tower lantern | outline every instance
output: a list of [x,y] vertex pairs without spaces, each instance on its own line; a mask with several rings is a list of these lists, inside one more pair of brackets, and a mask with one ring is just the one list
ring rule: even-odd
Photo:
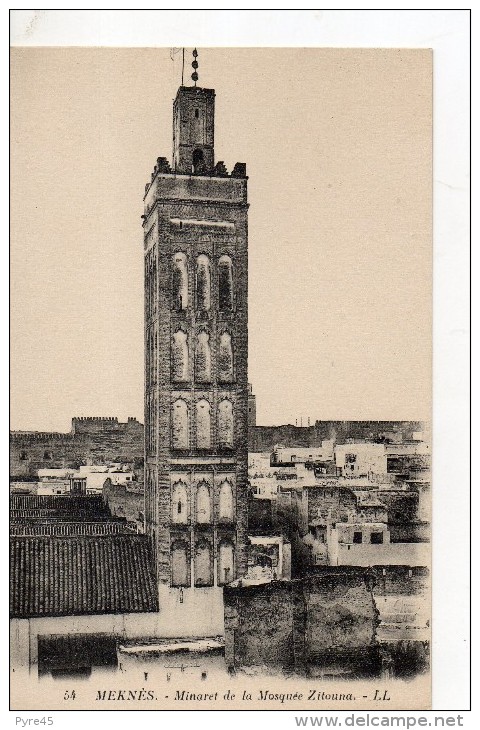
[[178,89],[173,108],[173,167],[175,172],[182,174],[205,174],[211,172],[214,167],[214,132],[215,110],[215,90],[194,86],[188,87],[182,86]]

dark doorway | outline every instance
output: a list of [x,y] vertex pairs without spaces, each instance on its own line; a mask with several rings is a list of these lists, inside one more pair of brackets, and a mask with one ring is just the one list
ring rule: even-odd
[[38,671],[39,677],[50,675],[54,678],[66,678],[71,677],[80,678],[90,676],[93,667],[117,667],[117,643],[115,637],[111,636],[80,635],[76,636],[55,635],[57,636],[38,636]]
[[198,174],[202,172],[204,168],[204,157],[202,149],[195,149],[193,153],[193,159],[192,157],[193,165],[193,170],[194,174]]

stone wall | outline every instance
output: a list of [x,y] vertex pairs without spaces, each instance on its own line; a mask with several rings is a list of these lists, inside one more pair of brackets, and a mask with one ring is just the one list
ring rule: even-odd
[[383,565],[416,566],[421,567],[431,565],[431,547],[429,543],[422,542],[402,543],[386,543],[382,544],[347,544],[339,543],[336,547],[337,554],[336,558],[338,565],[368,566],[375,565]]
[[410,439],[414,432],[423,431],[425,425],[421,422],[407,421],[324,421],[317,420],[314,426],[295,426],[290,424],[278,426],[257,426],[250,429],[249,440],[249,451],[270,451],[274,445],[280,443],[287,447],[299,446],[308,447],[321,446],[321,441],[332,438],[338,443],[345,443],[348,438],[359,439],[378,440],[397,434],[404,440]]
[[70,433],[43,432],[10,432],[10,475],[15,477],[24,476],[37,477],[39,469],[68,468],[75,469],[88,462],[99,464],[113,462],[142,464],[143,460],[144,446],[144,429],[142,424],[132,417],[125,423],[120,422],[115,418],[72,418],[72,429]]
[[144,496],[143,492],[132,491],[124,485],[113,485],[110,479],[107,479],[102,493],[103,498],[111,513],[115,517],[125,518],[130,523],[143,523],[144,503]]
[[228,586],[224,588],[225,624],[225,659],[229,669],[251,673],[279,672],[325,678],[356,679],[364,677],[412,677],[429,669],[430,628],[429,571],[426,567],[378,566],[369,569],[355,567],[329,568],[313,568],[308,576],[299,580],[273,582],[261,585]]
[[322,574],[291,581],[276,581],[260,585],[228,586],[224,587],[225,623],[225,654],[227,666],[233,669],[269,667],[287,672],[311,674],[314,667],[334,665],[348,655],[351,666],[358,668],[364,662],[366,673],[371,663],[371,650],[375,643],[378,614],[372,594],[373,580],[371,572],[356,568],[334,569],[323,569]]
[[348,488],[333,486],[327,486],[311,487],[305,490],[305,495],[308,507],[307,520],[307,524],[320,520],[324,520],[326,525],[329,520],[338,521],[342,521],[342,518],[347,519],[349,515],[356,512],[356,501],[352,492]]

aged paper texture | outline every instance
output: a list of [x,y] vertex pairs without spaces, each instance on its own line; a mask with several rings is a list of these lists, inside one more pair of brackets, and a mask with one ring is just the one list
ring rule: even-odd
[[431,537],[432,52],[424,49],[14,48],[11,55],[12,219],[10,537],[11,703],[14,710],[248,709],[415,710],[430,709]]

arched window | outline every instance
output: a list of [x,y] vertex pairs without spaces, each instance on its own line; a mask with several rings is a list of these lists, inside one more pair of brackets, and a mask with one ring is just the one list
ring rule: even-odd
[[208,486],[205,482],[201,482],[197,487],[196,500],[196,523],[209,524],[211,521],[210,491]]
[[219,379],[220,381],[229,382],[233,380],[233,352],[231,335],[227,332],[223,332],[220,336],[219,351],[218,359]]
[[219,302],[219,307],[220,311],[230,311],[233,307],[233,271],[232,262],[229,256],[224,255],[220,257],[218,267],[218,280]]
[[209,340],[209,336],[204,330],[198,334],[197,339],[196,354],[195,356],[196,380],[200,382],[209,382],[211,379],[211,352]]
[[232,543],[228,541],[222,541],[219,546],[218,565],[218,585],[224,585],[234,580],[234,548]]
[[181,481],[174,483],[172,491],[172,522],[176,524],[186,524],[188,520],[188,501],[186,485]]
[[196,544],[194,568],[195,572],[195,587],[208,586],[213,584],[211,549],[210,544],[206,541],[202,541]]
[[180,398],[179,400],[175,401],[172,407],[172,447],[175,449],[185,449],[189,448],[189,423],[188,408],[186,402]]
[[175,587],[188,587],[190,584],[189,573],[190,575],[188,555],[188,546],[182,541],[176,541],[172,543],[171,552],[171,584]]
[[202,254],[197,257],[196,278],[196,309],[200,311],[209,310],[210,308],[210,263],[208,257]]
[[[147,522],[150,522],[152,513],[151,509],[152,505],[152,487],[150,477],[150,473],[149,468],[145,466],[144,474],[145,490],[145,515]],[[108,498],[106,498],[107,504],[108,502]]]
[[151,395],[147,394],[146,399],[146,408],[145,431],[145,444],[147,452],[150,452],[150,434],[151,426],[150,421],[151,417],[150,402],[150,396]]
[[184,381],[188,380],[188,371],[189,369],[187,335],[181,329],[173,334],[172,359],[172,373],[174,381]]
[[157,298],[158,294],[157,277],[157,264],[156,259],[154,259],[152,269],[152,304],[153,314],[156,314],[157,308]]
[[151,377],[151,335],[148,329],[146,340],[146,357],[145,376],[147,385],[151,384],[150,383]]
[[196,403],[196,447],[202,449],[209,449],[211,446],[211,428],[210,405],[206,400],[202,399]]
[[153,366],[152,362],[153,356],[153,333],[150,328],[147,335],[147,356],[146,375],[147,383],[150,384],[153,382]]
[[155,383],[156,376],[155,369],[155,339],[154,341],[155,334],[153,328],[151,332],[150,345],[150,381],[152,384]]
[[220,520],[232,522],[234,519],[234,515],[233,492],[231,483],[226,479],[220,486],[219,499],[219,518]]
[[176,253],[173,257],[172,297],[172,308],[178,311],[186,309],[188,305],[188,278],[187,259],[185,253]]
[[226,399],[220,402],[218,408],[218,440],[220,445],[223,446],[233,447],[234,437],[233,412],[233,408],[232,403]]
[[153,450],[156,450],[157,442],[157,434],[158,412],[157,404],[158,404],[157,392],[155,391],[153,394],[153,411],[152,430]]
[[151,397],[150,406],[151,415],[150,418],[150,431],[151,449],[152,453],[155,449],[155,393],[152,393]]
[[145,258],[144,267],[144,283],[146,295],[146,302],[147,300],[146,309],[146,315],[147,319],[150,315],[149,308],[149,303],[148,296],[150,283],[149,279],[148,256],[148,254]]
[[154,335],[152,342],[153,346],[152,351],[153,376],[153,383],[157,383],[157,361],[158,343],[158,339],[156,329]]

